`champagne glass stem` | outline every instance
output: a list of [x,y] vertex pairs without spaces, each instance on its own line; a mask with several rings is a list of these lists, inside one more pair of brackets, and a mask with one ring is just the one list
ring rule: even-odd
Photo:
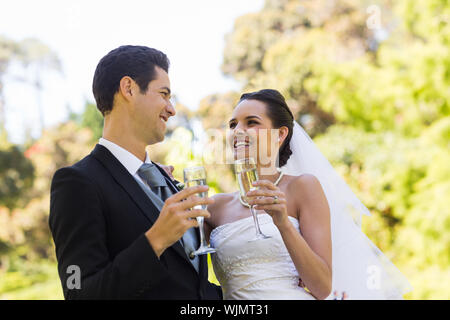
[[[193,186],[202,185],[206,185],[206,172],[204,168],[200,166],[196,167],[185,168],[183,172],[184,174],[184,179],[185,183],[188,187]],[[206,242],[204,231],[204,217],[200,216],[201,217],[196,217],[199,227],[200,239],[200,245],[198,249],[190,253],[190,257],[193,256],[201,255],[215,252],[215,248],[209,248]],[[199,205],[193,208],[196,209],[202,209],[204,210],[208,207]],[[207,197],[207,192],[204,192],[199,195],[204,198]]]
[[197,217],[197,221],[199,225],[200,237],[200,241],[201,247],[207,246],[205,242],[204,229],[204,217]]
[[257,216],[256,210],[255,210],[253,205],[250,207],[254,222],[255,225],[256,235],[257,236],[261,234],[263,234],[262,233],[260,229],[259,222]]
[[254,208],[254,206],[250,206],[251,211],[254,221],[256,233],[256,235],[254,239],[248,241],[250,242],[257,241],[255,240],[270,239],[271,237],[272,236],[268,236],[261,232],[257,215],[256,211]]

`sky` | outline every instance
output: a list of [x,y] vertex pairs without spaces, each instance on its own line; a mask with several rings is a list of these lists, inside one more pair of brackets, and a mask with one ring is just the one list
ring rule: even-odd
[[[18,0],[12,1],[0,0],[0,35],[18,41],[31,37],[37,38],[55,52],[62,64],[62,73],[51,71],[46,72],[42,80],[43,91],[39,99],[44,110],[44,121],[46,128],[67,119],[69,111],[82,112],[87,101],[94,102],[91,88],[93,75],[98,61],[112,49],[125,44],[144,45],[156,48],[166,53],[171,63],[169,73],[172,91],[179,101],[192,109],[196,109],[200,100],[210,94],[232,90],[239,90],[239,84],[232,79],[223,75],[220,68],[223,58],[225,35],[231,31],[236,18],[246,13],[259,11],[263,6],[265,0],[198,0],[186,1],[176,0],[154,1],[144,0],[110,1],[100,0],[62,1],[48,0],[32,1]],[[40,133],[37,92],[31,86],[14,80],[10,76],[4,82],[6,117],[6,125],[11,142],[20,143],[25,137],[25,127],[30,127],[32,136],[36,137]],[[11,68],[11,76],[21,76],[14,72],[23,72],[19,69]]]

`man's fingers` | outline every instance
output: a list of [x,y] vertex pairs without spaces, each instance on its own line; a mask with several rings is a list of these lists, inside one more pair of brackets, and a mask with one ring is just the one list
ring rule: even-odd
[[201,185],[203,186],[198,186],[190,187],[186,188],[179,192],[173,195],[166,200],[166,203],[168,200],[170,204],[171,203],[179,202],[195,194],[208,191],[209,187],[205,185]]
[[192,197],[178,204],[179,209],[184,210],[186,210],[192,208],[196,206],[200,206],[202,205],[206,206],[214,203],[214,199],[210,198],[203,198],[195,196],[192,196]]
[[210,213],[206,210],[198,209],[194,209],[186,212],[186,217],[189,218],[196,220],[193,218],[200,217],[210,218]]

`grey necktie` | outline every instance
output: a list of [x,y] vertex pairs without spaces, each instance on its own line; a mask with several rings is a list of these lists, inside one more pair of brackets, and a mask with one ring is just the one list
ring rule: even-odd
[[[139,169],[137,173],[147,184],[154,193],[164,201],[173,194],[169,187],[168,188],[167,182],[163,175],[155,165],[151,163],[144,163]],[[190,253],[196,250],[198,246],[197,239],[194,228],[189,228],[183,236],[181,241],[185,251],[188,257],[190,257]],[[199,271],[199,260],[198,256],[193,257],[195,258],[190,258],[190,260],[197,272]],[[162,210],[162,206],[158,209]]]
[[155,165],[151,163],[145,163],[138,169],[138,175],[144,180],[154,193],[160,197],[164,201],[173,194],[172,193],[164,177]]

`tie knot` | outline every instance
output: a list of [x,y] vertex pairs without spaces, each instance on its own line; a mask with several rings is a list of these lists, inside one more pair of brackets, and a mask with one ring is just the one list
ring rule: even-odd
[[159,170],[154,164],[150,163],[144,163],[138,170],[138,175],[151,187],[160,187],[167,186],[167,183],[164,177]]

